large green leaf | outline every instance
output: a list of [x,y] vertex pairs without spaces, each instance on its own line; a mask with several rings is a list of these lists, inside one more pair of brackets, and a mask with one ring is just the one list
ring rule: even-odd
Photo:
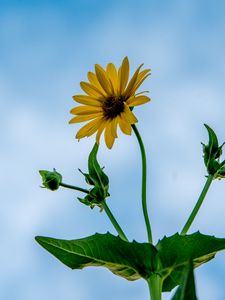
[[115,274],[123,277],[129,280],[136,280],[142,277],[147,279],[157,267],[156,265],[157,261],[157,251],[155,247],[148,243],[126,242],[108,233],[106,234],[97,234],[84,238],[76,240],[64,240],[46,237],[36,237],[36,241],[48,251],[61,261],[61,262],[73,269],[81,269],[88,266],[103,266],[107,268]]
[[191,260],[184,271],[182,282],[181,284],[176,291],[175,295],[173,296],[172,300],[197,300],[196,292],[195,287],[194,273],[193,268],[193,264]]
[[219,251],[225,249],[225,239],[204,235],[198,232],[190,235],[179,235],[178,233],[170,237],[165,237],[161,240],[156,245],[162,265],[162,269],[158,271],[165,277],[163,284],[163,291],[170,291],[176,286],[180,284],[183,276],[184,269],[190,260],[192,260],[195,268],[208,261],[214,258],[215,254]]

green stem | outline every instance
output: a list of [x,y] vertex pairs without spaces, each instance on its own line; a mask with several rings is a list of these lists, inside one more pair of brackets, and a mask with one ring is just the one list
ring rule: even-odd
[[181,232],[181,235],[185,235],[189,229],[197,214],[201,206],[206,195],[211,184],[213,179],[213,175],[209,175],[207,178],[206,182],[200,195],[197,202],[188,219]]
[[112,224],[116,230],[119,235],[119,237],[125,241],[129,241],[128,240],[122,229],[118,223],[110,210],[105,201],[102,201],[101,203],[103,208],[110,220]]
[[162,281],[161,277],[157,274],[153,274],[147,281],[148,283],[150,294],[150,299],[153,300],[161,300],[162,292]]
[[[105,201],[102,201],[102,207],[106,213],[110,220],[120,237],[122,239],[125,241],[129,241],[128,240],[122,229],[118,223],[107,205]],[[88,194],[89,192],[88,190],[74,186],[66,184],[61,182],[60,185],[60,186],[71,189],[80,191]]]
[[144,216],[147,231],[148,239],[149,243],[152,243],[152,236],[151,227],[148,214],[147,207],[146,191],[147,175],[147,170],[146,155],[144,145],[142,139],[136,126],[133,123],[132,127],[137,138],[140,148],[142,160],[142,208]]
[[61,182],[60,185],[60,186],[71,189],[79,191],[86,193],[89,193],[89,191],[85,189],[75,186],[74,186],[67,184]]

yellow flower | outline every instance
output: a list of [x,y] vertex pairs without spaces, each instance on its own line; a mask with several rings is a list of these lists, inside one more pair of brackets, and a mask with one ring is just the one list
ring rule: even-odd
[[131,110],[132,107],[146,103],[151,99],[144,95],[143,92],[136,94],[137,89],[150,74],[150,69],[140,70],[143,64],[138,67],[133,76],[129,82],[129,62],[127,57],[125,57],[117,72],[115,65],[110,62],[105,70],[98,64],[95,65],[95,73],[91,72],[88,72],[88,78],[89,82],[81,82],[80,85],[86,95],[77,95],[73,96],[74,100],[82,105],[74,108],[69,112],[76,116],[72,118],[69,123],[77,123],[86,121],[90,121],[77,132],[76,138],[80,139],[84,137],[88,137],[96,133],[96,143],[99,144],[100,137],[104,130],[105,141],[108,148],[111,149],[117,136],[117,126],[119,126],[122,132],[128,135],[131,135],[132,127],[130,126],[138,121]]

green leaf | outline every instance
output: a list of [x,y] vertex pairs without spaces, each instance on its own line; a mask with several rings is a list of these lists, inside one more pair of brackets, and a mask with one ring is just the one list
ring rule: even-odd
[[222,149],[223,145],[222,144],[219,148],[218,141],[218,139],[215,133],[212,128],[211,128],[206,124],[204,124],[208,132],[209,140],[208,145],[206,145],[202,143],[203,147],[204,158],[204,162],[207,169],[208,173],[213,175],[216,174],[216,173],[220,166],[218,161],[217,160],[222,154]]
[[172,300],[197,300],[194,276],[193,265],[192,261],[190,261],[186,268],[185,268],[181,284],[176,291],[175,295],[173,296]]
[[225,166],[223,165],[218,171],[216,175],[217,178],[222,179],[220,178],[225,178]]
[[219,251],[225,249],[225,238],[217,238],[213,236],[207,236],[198,232],[190,235],[179,235],[178,233],[170,237],[165,237],[157,243],[156,248],[157,248],[162,265],[162,267],[158,272],[165,278],[163,284],[163,291],[169,291],[173,289],[177,285],[181,284],[182,275],[186,266],[190,260],[193,260],[194,268],[199,266],[204,263],[205,263],[214,258],[215,254]]
[[90,175],[87,173],[82,172],[82,170],[80,169],[78,169],[81,174],[84,175],[86,183],[90,185],[95,185],[95,184]]
[[97,160],[97,156],[99,145],[95,143],[95,144],[92,150],[89,155],[88,162],[88,169],[89,173],[84,173],[80,170],[79,170],[85,177],[86,182],[94,187],[90,190],[88,195],[84,198],[83,199],[79,198],[77,199],[81,202],[91,207],[92,209],[94,206],[98,206],[102,209],[101,204],[109,195],[108,191],[109,187],[109,180],[107,176],[103,171],[103,168],[101,168]]
[[218,148],[218,140],[216,135],[212,128],[211,128],[206,124],[203,125],[206,127],[206,128],[208,132],[209,138],[209,144],[208,142],[209,152],[210,154],[213,153],[217,152]]
[[96,142],[92,150],[89,155],[88,162],[89,175],[95,183],[95,185],[99,185],[103,189],[108,186],[109,182],[108,178],[103,171],[99,164],[97,160],[97,154],[99,146]]
[[64,240],[40,236],[35,238],[38,243],[62,262],[69,267],[73,269],[81,269],[88,266],[102,266],[107,268],[116,275],[126,278],[128,280],[136,280],[142,277],[147,279],[157,267],[156,265],[157,259],[157,251],[155,247],[148,243],[126,242],[119,238],[108,233],[106,234],[96,234],[85,238],[74,240]]

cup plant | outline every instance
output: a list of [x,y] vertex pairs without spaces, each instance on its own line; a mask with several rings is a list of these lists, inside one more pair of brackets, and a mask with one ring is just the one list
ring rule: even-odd
[[[97,207],[108,216],[118,235],[112,234],[108,232],[104,234],[95,234],[81,239],[67,240],[40,236],[36,236],[36,241],[49,252],[67,266],[73,269],[81,269],[88,266],[106,267],[114,274],[130,281],[144,279],[149,287],[151,300],[161,300],[163,292],[177,288],[171,300],[197,299],[193,269],[213,259],[218,251],[225,249],[225,238],[218,238],[198,232],[187,234],[199,210],[213,180],[225,178],[225,160],[221,161],[223,142],[220,146],[216,134],[208,125],[204,125],[208,133],[208,144],[203,144],[203,157],[207,173],[204,187],[189,217],[180,232],[170,236],[165,236],[156,243],[153,243],[151,225],[148,214],[146,192],[146,179],[147,169],[145,148],[140,134],[136,126],[137,120],[133,112],[134,107],[149,102],[150,98],[146,95],[146,91],[136,93],[141,84],[150,74],[150,69],[141,70],[143,65],[140,65],[129,81],[129,62],[126,56],[118,70],[111,62],[104,70],[99,64],[95,64],[95,72],[88,72],[88,82],[81,82],[80,85],[86,95],[75,95],[72,99],[81,104],[71,110],[72,118],[69,123],[89,122],[76,133],[77,140],[96,134],[96,140],[88,158],[88,169],[86,173],[80,170],[89,188],[80,187],[64,183],[62,175],[55,171],[40,170],[44,187],[52,191],[62,187],[79,192],[83,195],[77,198],[81,203],[93,209]],[[140,147],[142,162],[142,186],[141,201],[147,236],[147,241],[142,243],[130,241],[112,213],[108,205],[109,189],[109,180],[103,169],[98,162],[97,157],[101,136],[104,132],[105,145],[111,150],[117,136],[117,126],[125,134],[130,135],[133,131]]]

